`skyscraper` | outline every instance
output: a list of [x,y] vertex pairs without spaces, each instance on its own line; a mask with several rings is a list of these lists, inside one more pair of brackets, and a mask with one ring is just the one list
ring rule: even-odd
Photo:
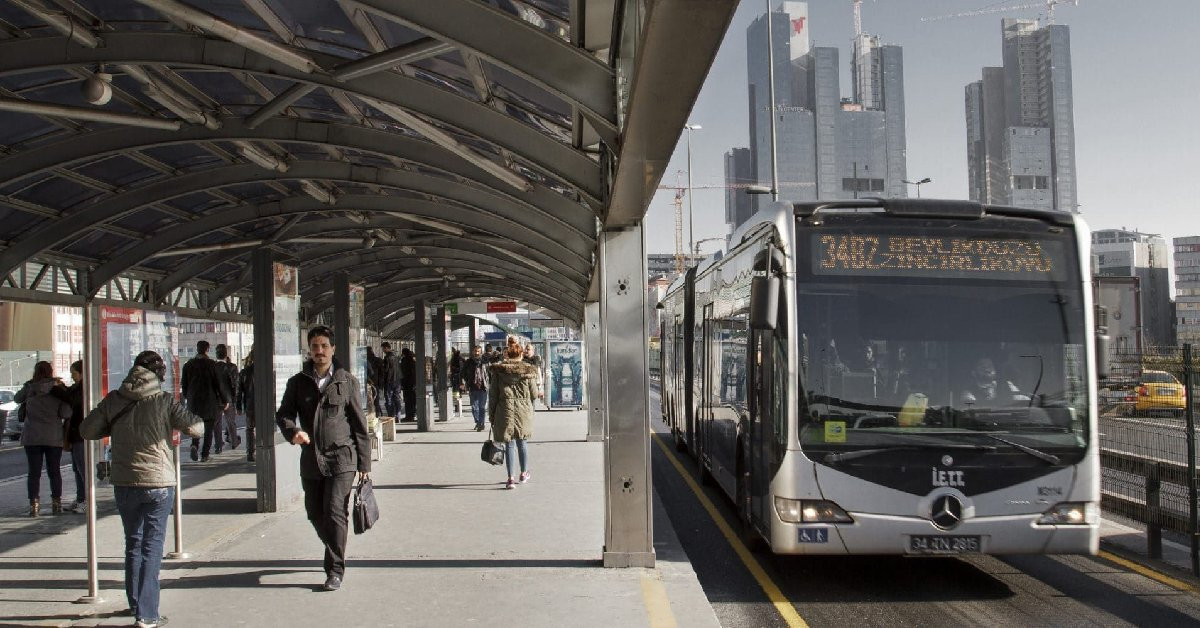
[[746,148],[734,148],[724,154],[724,162],[726,202],[726,209],[725,222],[734,227],[745,222],[752,213],[752,197],[746,193],[745,186],[756,182],[752,168],[750,149]]
[[970,198],[980,202],[1073,212],[1077,211],[1077,195],[1069,28],[1063,25],[1039,26],[1037,20],[1003,19],[1002,24],[1003,46],[1003,67],[984,67],[981,79],[965,87],[965,102]]
[[1200,345],[1200,236],[1173,238],[1174,249],[1176,316],[1176,329],[1178,342]]
[[1169,288],[1168,261],[1166,240],[1162,236],[1121,229],[1096,230],[1092,234],[1092,254],[1097,276],[1120,277],[1136,277],[1138,281],[1138,307],[1140,311],[1141,326],[1138,347],[1165,347],[1175,344]]
[[[771,115],[775,115],[780,199],[787,200],[845,199],[859,197],[905,197],[906,143],[904,121],[903,64],[901,47],[882,44],[877,36],[862,33],[853,40],[851,66],[854,88],[853,97],[841,98],[838,48],[810,46],[807,2],[784,1],[769,14],[757,18],[747,29],[750,160],[750,172],[756,183],[771,184]],[[775,102],[771,106],[767,61],[767,20],[773,29],[774,46]],[[753,197],[754,209],[766,198]],[[740,216],[727,208],[727,217]],[[727,159],[727,182],[731,173]]]

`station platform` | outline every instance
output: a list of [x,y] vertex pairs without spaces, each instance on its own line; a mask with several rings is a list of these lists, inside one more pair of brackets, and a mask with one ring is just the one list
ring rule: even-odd
[[[605,569],[601,565],[604,525],[603,443],[586,441],[585,411],[539,411],[530,445],[531,482],[506,491],[504,468],[483,464],[477,455],[483,438],[468,418],[453,419],[424,434],[403,423],[395,441],[385,443],[383,460],[374,462],[372,475],[382,515],[375,529],[349,539],[346,581],[340,592],[322,592],[321,548],[298,500],[277,513],[256,514],[253,469],[242,450],[227,450],[207,464],[184,463],[184,548],[191,558],[163,563],[162,613],[178,626],[290,625],[425,626],[507,625],[512,626],[718,626],[717,619],[656,497],[655,516],[656,569]],[[86,528],[81,514],[23,518],[24,478],[0,487],[0,626],[129,626],[123,589],[123,542],[110,484],[97,490],[101,593],[105,603],[79,606],[72,602],[86,592]],[[73,495],[70,479],[65,477],[65,495]]]

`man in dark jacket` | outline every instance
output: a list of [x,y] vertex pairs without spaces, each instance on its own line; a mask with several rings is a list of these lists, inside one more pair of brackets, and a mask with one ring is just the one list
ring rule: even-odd
[[80,426],[84,418],[82,381],[83,383],[83,366],[82,361],[75,361],[70,366],[70,374],[73,384],[65,390],[65,399],[71,407],[72,415],[68,426],[66,442],[69,446],[72,462],[72,467],[76,483],[76,501],[72,504],[65,509],[75,512],[85,513],[87,505],[87,488],[86,484],[84,451],[85,443],[80,431]]
[[240,371],[236,398],[237,410],[243,413],[246,418],[246,449],[248,462],[254,462],[256,447],[255,431],[256,427],[254,401],[253,351],[250,351],[246,358]]
[[324,567],[327,577],[323,588],[329,592],[339,589],[344,576],[349,500],[356,474],[361,481],[370,471],[370,437],[356,379],[332,359],[336,348],[332,345],[333,333],[328,327],[318,326],[308,332],[310,358],[303,371],[289,378],[275,419],[285,439],[301,448],[300,471],[307,515],[325,547]]
[[387,341],[381,345],[384,351],[382,376],[384,400],[387,416],[398,417],[401,403],[401,367],[400,360]]
[[486,417],[486,407],[488,398],[487,385],[488,370],[482,350],[479,346],[475,345],[469,358],[463,361],[461,369],[461,386],[468,394],[476,431],[483,431]]
[[[241,438],[238,434],[237,421],[237,410],[231,402],[225,406],[218,421],[215,438],[217,443],[216,450],[220,454],[223,442],[228,442],[233,450],[241,444]],[[235,363],[230,359],[228,347],[224,344],[218,344],[215,349],[218,371],[224,378],[229,391],[231,401],[236,400],[236,392],[238,384],[238,369]]]
[[[199,438],[193,438],[191,448],[191,459],[207,462],[213,442],[215,425],[221,414],[233,400],[227,381],[216,364],[207,354],[210,344],[202,340],[197,343],[197,356],[187,362],[182,369],[181,382],[181,391],[190,411],[204,420],[203,449],[201,453]],[[218,436],[217,452],[221,452],[221,444]]]
[[371,401],[373,410],[378,418],[384,416],[383,398],[385,390],[383,378],[385,365],[383,359],[377,356],[372,347],[367,347],[366,352],[367,380],[374,393]]
[[405,417],[400,421],[405,422],[417,422],[416,411],[416,362],[415,355],[411,349],[403,348],[400,363],[400,385],[403,395]]

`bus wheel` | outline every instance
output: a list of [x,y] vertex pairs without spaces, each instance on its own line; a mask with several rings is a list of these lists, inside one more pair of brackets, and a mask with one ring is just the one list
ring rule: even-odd
[[752,552],[760,551],[765,548],[765,543],[762,537],[752,524],[751,509],[750,474],[742,470],[739,463],[739,469],[735,504],[738,518],[738,532],[739,540]]

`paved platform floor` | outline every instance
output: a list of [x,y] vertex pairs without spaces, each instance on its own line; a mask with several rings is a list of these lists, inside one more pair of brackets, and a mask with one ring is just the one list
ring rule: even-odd
[[[185,463],[185,550],[193,554],[189,560],[164,562],[162,612],[178,626],[286,625],[439,626],[493,625],[520,626],[717,626],[716,618],[660,506],[656,504],[656,569],[605,569],[599,564],[604,532],[602,443],[586,441],[586,414],[578,411],[539,411],[530,448],[532,481],[513,490],[504,490],[505,471],[478,461],[481,437],[466,418],[438,424],[435,432],[417,433],[405,424],[395,443],[385,443],[384,461],[375,463],[373,476],[382,513],[378,527],[349,541],[346,581],[341,592],[322,593],[321,547],[298,501],[279,514],[255,514],[253,470],[241,450],[224,452],[207,465]],[[84,606],[71,603],[86,591],[84,516],[69,514],[28,519],[13,504],[17,486],[5,486],[0,497],[0,625],[90,626],[129,625],[130,619],[114,615],[125,607],[122,579],[122,540],[110,486],[98,489],[98,539],[104,604]]]

